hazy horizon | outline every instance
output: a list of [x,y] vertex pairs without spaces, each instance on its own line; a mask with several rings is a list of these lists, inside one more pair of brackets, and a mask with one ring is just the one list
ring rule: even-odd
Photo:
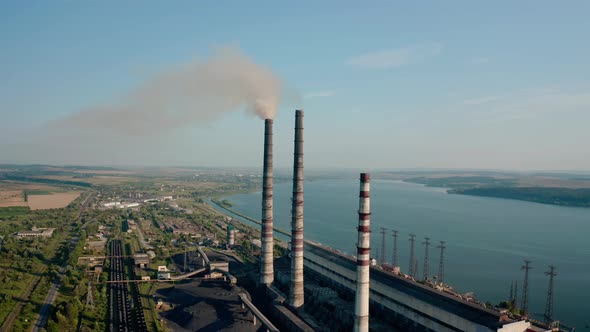
[[[569,170],[547,169],[525,169],[521,170],[513,169],[496,169],[474,168],[375,168],[361,169],[358,167],[319,166],[321,167],[306,167],[307,172],[316,172],[331,171],[356,173],[360,170],[370,172],[382,173],[389,172],[410,173],[415,172],[434,173],[438,172],[447,173],[467,173],[471,172],[478,173],[495,173],[518,174],[541,174],[545,173],[557,175],[561,173],[572,175],[583,175],[590,174],[590,170]],[[5,166],[36,166],[57,167],[98,169],[103,168],[125,171],[129,171],[147,169],[169,169],[176,168],[180,169],[209,170],[227,170],[238,171],[242,170],[251,171],[262,173],[262,165],[243,166],[189,165],[153,165],[97,164],[57,164],[0,162],[0,167]],[[292,172],[292,166],[274,166],[275,173]]]
[[374,7],[352,2],[306,2],[306,6],[274,3],[225,5],[192,3],[174,4],[152,2],[144,6],[109,2],[9,3],[0,4],[0,73],[0,163],[28,164],[129,165],[224,167],[257,167],[262,161],[263,121],[256,117],[275,117],[275,165],[287,168],[292,164],[294,109],[305,109],[305,163],[308,168],[385,169],[436,169],[581,172],[590,171],[590,157],[583,144],[590,141],[590,84],[586,81],[590,74],[590,46],[584,42],[590,23],[586,16],[590,3],[584,1],[517,3],[507,1],[487,4],[467,2],[418,4],[386,3]]

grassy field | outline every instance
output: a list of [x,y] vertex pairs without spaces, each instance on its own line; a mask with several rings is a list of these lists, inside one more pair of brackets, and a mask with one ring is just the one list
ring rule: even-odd
[[[39,306],[46,294],[51,281],[55,275],[56,268],[52,263],[56,257],[57,249],[65,238],[63,231],[48,239],[37,239],[17,240],[11,237],[7,239],[6,247],[0,255],[0,281],[3,285],[0,289],[0,324],[3,324],[12,311],[16,310],[16,319],[12,327],[14,331],[27,330],[39,309]],[[22,307],[18,308],[19,302]]]
[[30,211],[29,207],[25,206],[16,206],[12,207],[0,207],[0,220],[10,218],[17,216],[24,215],[28,214]]

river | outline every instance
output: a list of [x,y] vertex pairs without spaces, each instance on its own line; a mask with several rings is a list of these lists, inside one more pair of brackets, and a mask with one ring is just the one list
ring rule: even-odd
[[[416,257],[419,261],[419,275],[422,275],[424,254],[423,237],[430,237],[430,275],[437,275],[439,263],[438,241],[446,241],[445,260],[445,281],[460,292],[473,291],[480,300],[496,304],[509,298],[511,280],[518,280],[520,305],[524,272],[520,269],[524,259],[532,260],[529,276],[529,312],[539,319],[544,314],[548,284],[548,264],[557,266],[554,290],[554,317],[571,326],[575,326],[577,331],[590,331],[586,326],[590,323],[590,209],[555,206],[512,200],[448,194],[442,189],[397,181],[373,180],[371,185],[372,223],[371,253],[376,258],[381,248],[380,227],[399,230],[399,261],[403,272],[407,272],[409,264],[409,233],[417,234]],[[305,237],[352,254],[355,250],[358,200],[358,179],[344,180],[318,180],[305,182]],[[290,231],[290,211],[291,183],[278,183],[274,187],[275,226]],[[226,196],[234,205],[232,209],[260,220],[261,196],[259,192]],[[387,261],[391,262],[393,241],[389,230],[386,242]]]

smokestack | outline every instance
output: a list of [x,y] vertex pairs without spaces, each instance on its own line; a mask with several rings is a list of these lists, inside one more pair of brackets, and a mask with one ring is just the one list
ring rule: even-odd
[[230,223],[227,227],[227,245],[228,249],[232,248],[235,244],[235,230],[233,225],[231,224]]
[[294,150],[293,185],[292,210],[292,220],[291,224],[292,230],[292,239],[291,246],[292,250],[291,261],[291,272],[290,299],[289,303],[293,308],[298,309],[304,304],[303,248],[304,232],[303,234],[304,224],[304,219],[303,215],[304,211],[304,178],[303,155],[303,118],[304,114],[302,110],[296,110]]
[[358,212],[359,218],[357,252],[357,284],[355,306],[355,313],[354,332],[367,332],[369,329],[369,308],[370,252],[370,177],[369,173],[361,173],[360,178],[359,210]]
[[261,242],[262,246],[260,272],[260,284],[269,285],[274,281],[273,258],[273,154],[272,150],[273,146],[273,119],[265,119],[265,126],[264,151],[263,176],[262,209]]

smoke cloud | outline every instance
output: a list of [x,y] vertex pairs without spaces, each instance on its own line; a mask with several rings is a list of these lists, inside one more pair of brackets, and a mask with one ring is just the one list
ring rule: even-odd
[[257,64],[235,48],[224,48],[219,50],[210,58],[203,61],[195,61],[162,73],[147,81],[116,103],[110,105],[88,109],[69,116],[58,123],[58,127],[100,131],[107,130],[120,134],[144,135],[168,131],[178,128],[194,126],[211,120],[223,113],[244,109],[264,119],[274,118],[280,102],[283,83],[270,69]]

